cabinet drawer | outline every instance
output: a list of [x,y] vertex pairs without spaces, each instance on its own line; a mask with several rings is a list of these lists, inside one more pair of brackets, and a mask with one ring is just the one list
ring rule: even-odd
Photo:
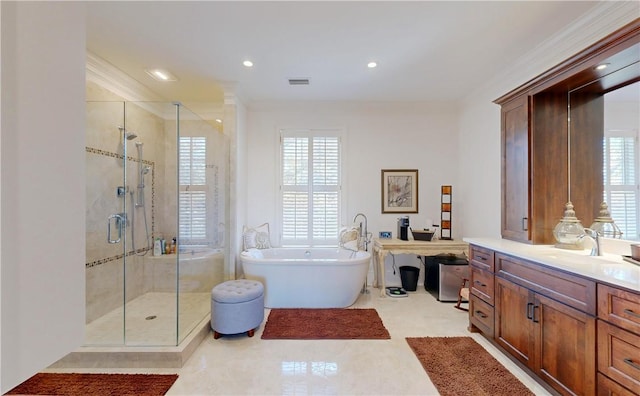
[[470,322],[489,338],[493,338],[494,334],[494,308],[474,295],[472,293],[469,300],[469,308]]
[[597,396],[636,396],[635,394],[598,372],[597,377]]
[[638,294],[607,286],[602,284],[598,284],[598,317],[616,325],[624,329],[640,335],[640,294]]
[[494,271],[494,251],[476,246],[472,245],[470,248],[470,263],[471,265],[486,271],[493,273]]
[[471,267],[471,294],[475,295],[487,303],[492,306],[494,305],[494,276],[491,272],[484,271],[474,267]]
[[602,320],[598,320],[598,371],[635,393],[640,395],[640,336],[629,332],[607,323]]
[[495,254],[495,261],[496,274],[506,279],[540,294],[546,296],[591,315],[596,315],[596,283],[593,281],[521,259],[501,254]]

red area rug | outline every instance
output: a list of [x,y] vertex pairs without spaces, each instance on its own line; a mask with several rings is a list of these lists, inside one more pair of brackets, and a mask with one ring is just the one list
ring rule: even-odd
[[531,391],[479,344],[470,337],[425,337],[421,338],[406,338],[408,343],[437,389],[441,396],[509,396],[516,395],[521,396],[534,395]]
[[6,395],[55,395],[78,396],[126,396],[159,396],[164,395],[178,378],[177,374],[166,375],[154,374],[99,374],[77,373],[39,373],[9,391]]
[[381,319],[375,309],[299,309],[272,309],[263,330],[262,339],[387,339],[391,338]]

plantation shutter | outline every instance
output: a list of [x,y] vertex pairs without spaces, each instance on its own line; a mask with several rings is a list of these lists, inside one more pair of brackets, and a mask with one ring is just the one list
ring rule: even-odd
[[337,244],[340,219],[340,200],[341,176],[340,139],[338,135],[320,131],[308,131],[306,132],[283,132],[281,140],[281,168],[282,172],[281,199],[281,219],[282,223],[281,242],[286,245],[306,245],[313,246]]
[[180,137],[179,152],[179,179],[180,183],[179,202],[179,235],[181,244],[202,244],[207,242],[207,214],[206,171],[206,137]]
[[608,204],[611,216],[623,233],[624,239],[638,239],[637,219],[638,215],[638,202],[637,147],[636,139],[633,135],[627,134],[622,131],[608,131],[604,139],[604,166],[603,170],[604,180],[604,201]]

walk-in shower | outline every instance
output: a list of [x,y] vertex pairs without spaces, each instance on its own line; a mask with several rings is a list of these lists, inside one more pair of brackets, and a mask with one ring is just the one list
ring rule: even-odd
[[[229,180],[229,140],[212,125],[178,103],[127,102],[101,100],[114,96],[105,89],[88,84],[86,151],[87,180],[86,245],[86,332],[85,346],[99,347],[158,346],[177,346],[191,333],[206,324],[210,310],[210,291],[212,287],[228,278],[227,248],[219,243],[229,239],[220,234],[220,224],[229,224],[228,202]],[[167,249],[161,257],[153,254],[153,242],[157,239],[176,243],[180,249]]]

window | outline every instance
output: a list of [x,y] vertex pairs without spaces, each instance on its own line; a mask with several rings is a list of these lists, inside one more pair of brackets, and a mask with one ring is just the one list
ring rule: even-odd
[[281,219],[281,245],[307,245],[312,246],[337,245],[341,214],[341,146],[340,131],[332,130],[282,130],[281,135],[281,198],[280,203]]
[[179,180],[180,184],[179,201],[179,233],[180,243],[185,245],[194,244],[207,244],[207,209],[206,160],[206,137],[180,137],[179,150]]
[[637,221],[638,217],[638,198],[637,145],[636,133],[632,131],[611,130],[606,132],[603,145],[604,153],[604,167],[603,171],[604,179],[604,200],[608,205],[612,218],[621,230],[625,239],[638,239]]

